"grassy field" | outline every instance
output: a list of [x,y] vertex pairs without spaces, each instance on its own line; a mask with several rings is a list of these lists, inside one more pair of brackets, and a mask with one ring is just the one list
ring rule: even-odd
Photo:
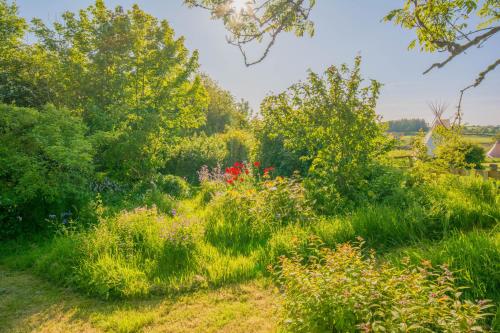
[[[309,214],[293,186],[283,180],[273,180],[271,186],[257,191],[252,187],[226,188],[209,202],[204,201],[207,192],[215,193],[211,187],[200,190],[195,197],[177,201],[175,217],[167,217],[152,210],[142,209],[120,213],[114,217],[105,218],[92,229],[61,233],[53,238],[40,241],[2,244],[0,250],[0,332],[270,332],[278,330],[283,320],[282,295],[276,291],[280,285],[269,273],[269,267],[278,267],[278,256],[307,255],[311,254],[310,236],[314,237],[330,249],[344,242],[355,242],[360,235],[368,248],[377,250],[379,260],[388,262],[396,271],[406,256],[414,266],[428,259],[435,265],[447,264],[455,273],[455,283],[463,288],[467,299],[491,299],[495,305],[500,299],[500,235],[498,224],[500,217],[498,188],[494,182],[485,182],[479,178],[449,176],[438,179],[416,192],[391,190],[392,195],[385,194],[383,203],[358,208],[345,215],[316,217],[307,223],[298,221]],[[498,319],[488,316],[490,322],[498,323]],[[294,217],[285,223],[287,216]]]
[[[468,141],[481,146],[486,149],[492,148],[491,147],[495,141],[493,136],[468,135],[464,135],[463,137]],[[398,134],[398,138],[401,142],[401,146],[410,146],[413,138],[416,136],[414,135],[403,135],[399,136]]]

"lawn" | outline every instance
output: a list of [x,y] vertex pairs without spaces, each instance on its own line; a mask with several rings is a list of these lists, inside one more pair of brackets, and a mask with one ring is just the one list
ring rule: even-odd
[[173,298],[155,297],[145,300],[103,301],[87,297],[64,288],[57,287],[27,272],[14,271],[5,267],[0,267],[0,332],[186,332],[270,332],[276,330],[276,305],[275,292],[266,280],[256,280],[248,283],[236,284],[213,290],[205,290]]

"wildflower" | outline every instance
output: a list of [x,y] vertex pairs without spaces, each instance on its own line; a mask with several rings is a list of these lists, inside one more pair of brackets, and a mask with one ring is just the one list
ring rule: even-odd
[[171,211],[172,216],[176,216],[177,212],[175,208],[174,207]]
[[256,161],[253,163],[254,167],[259,168],[261,164],[260,162]]
[[273,168],[275,167],[268,167],[266,168],[265,168],[263,172],[265,173],[263,174],[267,174],[275,169]]
[[234,180],[233,179],[229,179],[225,181],[229,184],[233,184]]

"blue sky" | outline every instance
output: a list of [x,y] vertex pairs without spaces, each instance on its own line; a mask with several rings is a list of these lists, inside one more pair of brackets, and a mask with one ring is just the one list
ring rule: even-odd
[[[449,105],[447,114],[451,116],[457,103],[459,90],[474,81],[478,73],[497,59],[500,53],[500,36],[493,37],[481,50],[475,49],[465,55],[459,57],[442,69],[433,71],[425,76],[421,73],[434,62],[444,59],[445,54],[430,54],[407,50],[407,45],[413,37],[411,33],[393,25],[381,22],[381,18],[390,10],[401,4],[403,0],[318,0],[311,19],[315,22],[316,33],[313,38],[297,38],[291,34],[282,34],[268,57],[260,64],[248,68],[244,66],[239,50],[225,43],[226,33],[221,22],[211,20],[209,13],[201,9],[189,9],[182,5],[182,0],[107,0],[106,4],[110,7],[121,5],[128,9],[133,3],[138,3],[141,8],[159,18],[168,20],[178,36],[185,35],[187,48],[199,50],[201,68],[237,97],[247,99],[256,111],[261,101],[267,94],[280,92],[292,84],[305,78],[308,69],[321,73],[328,65],[345,63],[352,64],[354,56],[361,54],[363,58],[362,72],[365,78],[376,79],[384,84],[377,110],[386,120],[417,117],[433,120],[426,102],[441,101]],[[465,121],[472,124],[500,124],[500,70],[496,69],[479,87],[467,92],[463,104]],[[17,0],[21,16],[29,19],[36,17],[52,23],[66,10],[75,11],[91,4],[93,0]],[[258,53],[258,44],[249,51]]]

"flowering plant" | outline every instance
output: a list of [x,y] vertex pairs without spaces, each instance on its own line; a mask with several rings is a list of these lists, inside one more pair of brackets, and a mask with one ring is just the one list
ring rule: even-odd
[[[248,180],[252,180],[256,181],[260,180],[261,174],[261,163],[257,161],[247,164],[240,162],[235,162],[232,166],[225,168],[225,178],[227,183],[233,185],[237,182],[244,182]],[[265,178],[269,178],[271,173],[275,168],[271,166],[272,167],[267,167],[262,170],[262,176]]]
[[316,249],[311,256],[305,258],[298,255],[292,258],[282,257],[279,269],[275,273],[283,289],[283,313],[282,322],[287,330],[295,332],[411,332],[483,332],[488,330],[484,323],[484,318],[488,316],[487,309],[493,306],[489,301],[474,301],[462,300],[460,288],[456,287],[453,275],[445,265],[435,269],[429,262],[423,262],[419,267],[413,267],[404,262],[404,268],[398,269],[387,263],[380,263],[373,252],[367,257],[362,254],[364,249],[362,245],[340,244],[333,250],[323,247],[313,240],[310,247]]

